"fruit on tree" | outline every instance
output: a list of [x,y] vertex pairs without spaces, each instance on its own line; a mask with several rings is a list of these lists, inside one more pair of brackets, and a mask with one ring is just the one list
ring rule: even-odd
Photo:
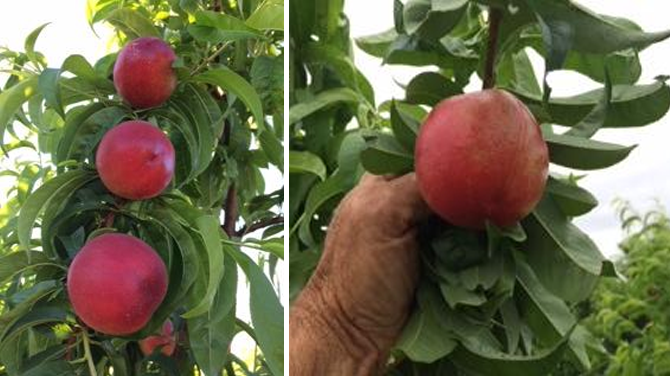
[[146,356],[151,355],[157,347],[162,346],[160,351],[164,355],[169,357],[173,354],[176,348],[176,342],[174,330],[172,322],[170,320],[166,320],[162,326],[160,335],[153,335],[145,338],[139,341],[139,346],[142,353]]
[[169,184],[174,174],[175,162],[175,153],[173,145],[162,131],[150,123],[142,121],[128,121],[118,125],[107,132],[101,141],[96,154],[96,167],[103,183],[110,191],[120,197],[132,200],[141,200],[158,196]]
[[177,77],[172,65],[177,57],[171,47],[161,39],[153,37],[144,37],[133,40],[124,47],[119,54],[115,63],[113,74],[113,79],[116,89],[120,96],[132,106],[140,109],[158,106],[168,100],[176,87]]
[[67,291],[75,313],[80,320],[94,330],[110,335],[122,336],[136,332],[146,325],[166,295],[168,282],[166,267],[159,255],[147,244],[141,240],[128,235],[117,233],[107,233],[99,236],[87,242],[76,255],[68,270],[67,281]]
[[421,127],[415,149],[415,169],[420,192],[431,209],[443,219],[457,226],[481,230],[488,221],[500,227],[511,226],[530,213],[541,197],[546,183],[548,172],[548,150],[536,120],[525,105],[510,93],[495,88],[448,98],[434,108]]

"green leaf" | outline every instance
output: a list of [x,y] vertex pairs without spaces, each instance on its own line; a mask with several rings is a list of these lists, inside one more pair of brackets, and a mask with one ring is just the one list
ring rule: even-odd
[[199,40],[216,44],[224,42],[235,41],[247,39],[265,39],[263,33],[256,29],[248,26],[241,19],[223,13],[211,11],[197,11],[195,14],[195,23],[188,26],[189,33]]
[[468,0],[410,0],[405,4],[403,14],[404,27],[408,34],[416,34],[426,39],[435,40],[439,39],[450,31],[456,26],[467,9]]
[[56,163],[60,163],[70,159],[77,159],[83,157],[88,157],[88,155],[98,143],[106,131],[119,123],[126,115],[124,110],[119,107],[107,107],[100,103],[92,103],[86,106],[77,108],[69,111],[65,118],[65,123],[63,127],[63,133],[58,146],[58,150],[54,159]]
[[219,137],[215,132],[214,126],[217,121],[221,121],[221,117],[220,110],[218,113],[210,112],[207,101],[212,100],[208,93],[198,85],[187,84],[183,86],[183,90],[177,93],[171,98],[170,102],[182,117],[187,122],[178,126],[186,136],[186,131],[181,128],[189,128],[196,131],[198,149],[197,147],[198,156],[196,157],[197,167],[189,176],[196,176],[203,173],[212,160],[214,151]]
[[235,95],[243,101],[252,113],[260,130],[264,128],[264,120],[262,103],[254,88],[241,76],[226,67],[220,67],[200,74],[194,77],[195,81],[219,86],[226,91]]
[[57,322],[65,322],[68,317],[68,313],[64,308],[45,306],[41,307],[33,308],[28,312],[17,320],[9,327],[4,331],[1,341],[3,343],[11,339],[23,331],[27,329],[41,324]]
[[552,198],[545,196],[536,207],[532,214],[524,220],[523,224],[527,231],[528,239],[522,245],[528,259],[528,263],[532,266],[539,279],[546,288],[563,299],[573,302],[581,301],[589,296],[592,291],[599,276],[602,272],[605,259],[591,239],[574,225],[569,220],[561,211]]
[[41,281],[30,288],[22,291],[23,298],[12,310],[3,313],[0,317],[0,342],[4,342],[4,339],[7,335],[8,330],[11,326],[15,328],[16,327],[15,323],[26,316],[32,310],[35,303],[54,292],[58,287],[57,281],[48,280],[46,281]]
[[[200,156],[205,154],[207,146],[200,143],[196,136],[197,128],[193,126],[188,119],[178,111],[172,110],[165,108],[160,108],[149,112],[149,117],[154,116],[160,119],[159,124],[164,125],[165,122],[175,131],[181,134],[186,143],[190,161],[190,167],[188,171],[188,175],[181,181],[177,180],[177,186],[179,187],[186,183],[195,177],[196,173],[202,169],[206,162],[200,160]],[[180,159],[180,153],[177,153],[177,165],[183,165]],[[172,139],[175,136],[170,132]],[[177,174],[177,178],[181,177]],[[210,142],[213,140],[207,140]]]
[[[21,376],[69,376],[75,374],[75,373],[71,365],[67,361],[63,360],[51,360],[34,366],[24,371],[22,366]],[[63,354],[61,356],[66,352],[64,346],[62,350]]]
[[390,117],[391,127],[398,142],[408,151],[412,153],[414,152],[416,139],[418,136],[418,130],[420,126],[420,122],[416,119],[404,111],[402,106],[397,105],[397,104],[394,100],[391,104],[390,113]]
[[[612,98],[603,127],[611,128],[644,126],[655,122],[663,117],[670,108],[670,88],[663,82],[657,82],[653,84],[629,86],[625,85],[615,85],[612,89]],[[598,89],[575,96],[564,98],[552,98],[549,102],[547,109],[553,123],[568,126],[573,126],[583,120],[603,98],[603,89]],[[540,105],[542,101],[541,97],[529,95],[512,90],[518,96],[528,104]]]
[[0,145],[4,144],[4,134],[8,125],[13,118],[15,114],[22,106],[26,102],[34,95],[37,94],[38,77],[32,75],[31,77],[22,81],[0,93]]
[[72,193],[79,187],[95,177],[89,171],[79,170],[73,170],[57,176],[43,184],[40,188],[28,197],[19,214],[17,226],[17,232],[21,249],[28,251],[31,247],[30,246],[31,235],[34,224],[39,214],[49,202],[53,196],[63,189]]
[[551,176],[548,180],[546,190],[552,197],[563,213],[569,216],[579,216],[588,213],[598,205],[598,201],[591,193],[575,184],[566,181],[562,179],[557,179]]
[[239,266],[246,274],[250,287],[250,305],[251,319],[253,323],[259,346],[262,350],[269,367],[273,374],[279,376],[283,375],[283,368],[284,351],[283,334],[284,330],[283,321],[284,310],[276,294],[272,285],[260,267],[250,258],[245,254],[236,249],[231,248],[230,253],[237,262]]
[[440,302],[439,294],[431,293],[431,289],[425,286],[418,289],[417,298],[419,301],[420,308],[415,310],[406,325],[396,346],[399,350],[403,351],[408,357],[414,361],[425,363],[431,363],[450,354],[456,348],[457,343],[441,325],[438,315],[444,314],[440,307],[444,304]]
[[237,273],[237,264],[230,260],[225,263],[225,270],[216,294],[211,306],[206,315],[201,316],[188,320],[189,334],[189,342],[195,358],[199,366],[208,374],[214,375],[219,373],[229,357],[221,355],[228,353],[229,346],[235,334],[235,304],[238,280]]
[[223,249],[221,243],[221,230],[218,218],[214,216],[202,216],[196,220],[195,224],[201,236],[203,237],[208,257],[209,272],[208,273],[209,279],[207,285],[207,290],[200,303],[181,316],[187,319],[192,318],[203,314],[208,311],[214,300],[219,285],[224,272],[224,258]]
[[501,87],[512,88],[513,91],[517,91],[540,97],[542,94],[530,60],[526,51],[522,49],[519,51],[503,54],[498,63],[496,69],[496,84]]
[[274,238],[265,240],[260,243],[261,248],[266,251],[279,258],[280,259],[284,259],[284,237]]
[[461,87],[441,74],[434,72],[425,72],[418,75],[411,80],[407,86],[406,91],[406,102],[413,104],[424,104],[432,107],[443,100],[452,96],[458,95],[464,93]]
[[320,43],[314,42],[306,45],[301,52],[302,61],[309,65],[325,66],[331,69],[337,73],[339,79],[349,88],[362,94],[369,103],[374,103],[374,90],[366,78],[361,73],[355,65],[352,58],[343,54],[337,47]]
[[565,135],[559,135],[548,132],[542,132],[549,150],[549,157],[551,162],[557,164],[567,167],[584,170],[592,170],[606,168],[616,164],[624,160],[636,146],[630,146],[630,147]]
[[589,138],[593,136],[604,124],[612,97],[612,88],[611,81],[608,74],[606,72],[606,85],[604,90],[602,99],[596,104],[588,115],[564,134],[570,136]]
[[596,14],[576,3],[568,0],[534,0],[528,2],[543,22],[552,25],[560,25],[561,29],[569,30],[570,41],[573,49],[577,51],[601,54],[605,54],[630,48],[641,50],[652,44],[667,39],[670,35],[670,31],[647,33],[637,30],[624,27],[617,23]]
[[130,39],[136,39],[142,37],[160,37],[160,33],[148,18],[138,11],[127,8],[118,8],[106,16],[105,20],[111,24],[118,30],[122,32]]
[[40,74],[38,82],[38,88],[46,102],[46,104],[52,108],[64,118],[65,114],[63,108],[60,91],[59,80],[61,72],[60,69],[47,68]]
[[279,140],[276,135],[273,131],[269,129],[265,129],[258,134],[258,139],[261,147],[264,153],[268,158],[269,161],[274,165],[281,171],[283,171],[284,163],[283,154],[284,156],[284,149],[282,144]]
[[500,312],[507,340],[507,353],[515,353],[519,345],[521,326],[521,318],[519,317],[519,313],[513,299],[507,299],[500,308]]
[[457,348],[451,358],[457,366],[476,374],[485,375],[514,376],[519,375],[519,370],[523,370],[523,374],[529,376],[543,376],[549,374],[563,358],[563,354],[568,347],[568,342],[569,336],[566,336],[554,346],[532,355],[515,355],[504,353],[496,349],[489,346],[484,342],[474,339],[468,338],[463,341],[461,346]]
[[372,35],[356,38],[355,42],[358,47],[365,52],[375,57],[383,58],[387,55],[389,47],[398,36],[396,29],[390,29],[384,32]]
[[324,181],[317,184],[311,189],[305,201],[305,205],[299,230],[299,236],[302,241],[309,245],[316,245],[311,229],[311,222],[314,216],[321,207],[329,200],[336,196],[353,188],[359,177],[359,159],[360,153],[365,147],[365,143],[359,132],[353,132],[346,135],[343,140],[339,149],[338,156],[338,169]]
[[171,265],[169,278],[168,293],[158,309],[154,314],[154,317],[167,317],[175,311],[178,307],[183,305],[186,298],[190,290],[198,277],[203,277],[205,273],[201,274],[200,268],[199,255],[192,237],[189,234],[175,219],[174,211],[162,209],[151,211],[152,219],[163,228],[174,241],[179,250],[180,258],[178,263]]
[[106,74],[96,71],[82,55],[69,55],[62,64],[61,71],[67,71],[72,73],[78,77],[91,83],[101,90],[101,93],[116,92],[113,83],[108,79]]
[[3,283],[17,275],[31,269],[40,269],[46,267],[60,268],[61,266],[48,259],[43,252],[35,251],[29,251],[27,252],[16,252],[8,254],[0,258],[0,283]]
[[29,60],[37,66],[44,65],[43,58],[38,57],[37,53],[36,53],[34,48],[37,40],[40,34],[44,28],[51,23],[45,23],[34,30],[28,35],[25,41],[24,47]]
[[316,155],[309,152],[302,152],[289,150],[289,173],[310,173],[319,177],[322,181],[325,180],[327,171],[323,161]]
[[359,103],[361,99],[359,94],[348,88],[338,88],[336,89],[331,89],[320,93],[308,100],[304,101],[292,106],[289,110],[289,125],[293,124],[331,105],[342,103],[351,103],[349,104]]
[[284,0],[264,0],[249,17],[246,21],[246,24],[251,27],[262,30],[284,30]]
[[369,143],[367,148],[361,152],[360,156],[363,167],[368,171],[376,175],[388,174],[401,175],[412,170],[414,165],[414,160],[413,155],[408,153],[393,136],[386,134],[379,134],[373,141]]
[[539,336],[541,341],[548,342],[552,342],[567,335],[571,329],[576,324],[576,320],[570,311],[569,307],[560,299],[545,288],[539,280],[537,275],[529,265],[523,261],[522,255],[517,252],[515,254],[517,269],[517,278],[519,285],[519,289],[524,293],[520,298],[519,309],[524,321],[533,327],[533,331]]

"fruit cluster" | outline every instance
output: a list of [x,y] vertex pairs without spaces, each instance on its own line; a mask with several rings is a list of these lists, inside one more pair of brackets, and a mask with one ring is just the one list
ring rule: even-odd
[[[67,291],[75,313],[84,324],[97,331],[108,335],[121,336],[135,333],[146,325],[167,294],[168,276],[166,265],[156,251],[140,239],[121,233],[106,233],[87,242],[74,258],[69,269],[67,279]],[[146,200],[160,195],[172,181],[175,167],[175,151],[171,142],[159,128],[146,121],[134,120],[119,124],[106,133],[98,146],[95,161],[96,168],[105,187],[116,196],[126,200]],[[114,67],[113,78],[118,94],[133,108],[142,109],[159,106],[169,99],[177,84],[177,78],[172,66],[176,56],[168,44],[157,38],[138,38],[126,45],[119,54]],[[175,350],[176,342],[172,323],[168,320],[164,324],[159,335],[151,336],[140,341],[140,349],[146,355],[150,355],[159,345],[163,354],[170,356]]]

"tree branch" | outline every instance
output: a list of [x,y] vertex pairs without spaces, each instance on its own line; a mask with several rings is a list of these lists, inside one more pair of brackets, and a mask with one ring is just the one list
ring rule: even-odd
[[485,65],[483,84],[483,89],[489,89],[494,87],[496,78],[495,75],[495,66],[498,44],[500,26],[503,15],[502,10],[494,7],[489,7],[489,35]]
[[247,234],[255,231],[261,229],[274,225],[279,224],[283,224],[284,220],[283,216],[279,216],[270,218],[253,223],[247,227],[246,224],[238,233],[238,237],[242,237]]
[[235,226],[238,216],[238,207],[236,187],[234,182],[232,182],[227,192],[227,193],[224,205],[224,223],[222,227],[226,234],[231,238],[237,235],[236,231]]

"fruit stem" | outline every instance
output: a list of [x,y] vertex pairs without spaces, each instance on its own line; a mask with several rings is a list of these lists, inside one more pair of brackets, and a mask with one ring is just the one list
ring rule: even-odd
[[97,376],[97,374],[91,353],[90,346],[89,338],[87,332],[83,329],[82,334],[83,342],[85,354],[85,358],[86,358],[89,370],[91,376]]
[[494,87],[496,78],[495,75],[496,56],[497,52],[499,35],[500,26],[503,14],[501,9],[494,7],[489,7],[489,35],[483,82],[483,89],[489,89]]

